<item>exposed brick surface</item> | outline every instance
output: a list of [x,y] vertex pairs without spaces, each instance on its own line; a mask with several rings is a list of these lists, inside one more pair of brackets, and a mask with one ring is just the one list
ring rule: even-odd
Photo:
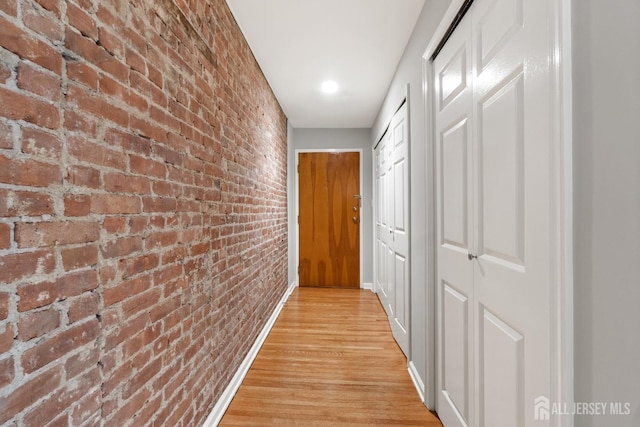
[[104,0],[4,0],[0,2],[0,424],[36,426],[202,425],[287,286],[286,120],[224,0]]

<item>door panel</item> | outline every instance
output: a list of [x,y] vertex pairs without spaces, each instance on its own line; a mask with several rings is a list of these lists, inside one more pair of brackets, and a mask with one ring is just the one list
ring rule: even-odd
[[[549,253],[552,246],[551,216],[553,163],[551,154],[553,101],[551,71],[553,14],[549,9],[550,2],[538,0],[476,0],[433,64],[435,80],[436,188],[438,247],[439,337],[440,353],[438,386],[441,391],[437,409],[444,414],[444,426],[549,426],[548,422],[533,419],[533,403],[538,396],[552,396],[551,291],[553,283]],[[453,351],[460,351],[466,327],[468,364]],[[467,325],[462,325],[461,296],[468,300]],[[461,68],[466,62],[466,87],[461,89]],[[459,380],[468,373],[469,384],[465,391]]]
[[438,282],[437,295],[439,318],[438,387],[440,391],[436,408],[445,426],[473,426],[475,410],[473,394],[475,381],[473,376],[474,328],[474,311],[473,268],[467,257],[473,243],[472,193],[473,189],[472,172],[472,130],[473,126],[471,51],[469,18],[465,17],[434,62],[436,111],[436,178]]
[[469,417],[469,384],[469,338],[471,333],[469,329],[469,301],[467,297],[445,282],[443,286],[443,323],[444,329],[442,354],[443,360],[443,388],[451,403],[466,421]]
[[478,377],[482,400],[480,418],[483,426],[507,427],[520,426],[524,425],[524,371],[524,337],[485,308],[481,307],[479,350],[480,360]]
[[519,68],[516,73],[494,87],[487,98],[479,101],[478,125],[480,129],[477,140],[479,163],[478,179],[481,187],[478,199],[479,226],[478,231],[478,245],[480,253],[492,256],[522,267],[524,260],[524,199],[525,195],[524,180],[524,136],[523,97],[524,81],[523,70]]
[[300,153],[298,161],[299,169],[299,189],[300,271],[299,276],[300,286],[360,287],[360,212],[359,199],[353,197],[360,194],[359,152],[322,152],[320,153]]
[[377,200],[376,239],[380,248],[377,259],[377,291],[381,302],[388,316],[393,335],[403,352],[408,356],[409,348],[410,291],[409,238],[409,157],[407,108],[405,104],[396,112],[387,131],[374,151],[376,162],[376,196]]
[[391,149],[392,169],[390,174],[391,192],[393,196],[391,229],[394,265],[394,315],[391,324],[393,335],[405,355],[409,355],[409,318],[410,312],[409,303],[410,299],[409,268],[409,177],[408,158],[409,152],[408,135],[407,104],[405,103],[392,118],[390,129],[392,138]]

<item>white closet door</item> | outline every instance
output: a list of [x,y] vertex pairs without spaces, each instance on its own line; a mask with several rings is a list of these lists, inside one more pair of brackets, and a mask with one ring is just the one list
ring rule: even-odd
[[439,340],[440,350],[438,410],[446,427],[460,425],[501,427],[550,425],[548,421],[534,419],[534,401],[538,396],[552,396],[551,294],[553,283],[549,254],[554,244],[551,223],[553,198],[552,115],[555,110],[552,97],[553,13],[547,0],[476,0],[452,38],[435,60],[438,202],[438,288],[440,312]]
[[388,187],[389,173],[389,163],[388,154],[389,138],[387,132],[382,139],[375,151],[376,165],[376,270],[376,290],[382,305],[389,317],[392,314],[390,304],[390,274],[389,255],[391,238],[390,231],[390,218],[388,205],[390,204]]
[[390,319],[391,327],[394,337],[405,354],[409,355],[409,237],[409,168],[408,161],[409,157],[408,136],[407,104],[405,103],[396,113],[392,119],[390,128],[391,170],[392,178],[390,187],[393,199],[390,207],[392,211],[391,235],[392,237],[391,252],[393,267],[393,298],[393,314]]
[[473,265],[467,257],[473,250],[473,202],[472,139],[473,125],[472,102],[472,63],[470,17],[466,16],[434,61],[435,80],[436,172],[437,223],[438,321],[439,328],[438,343],[438,413],[445,426],[470,426],[474,417],[474,403],[473,399],[474,379],[473,375],[474,329],[473,306],[474,302]]
[[388,316],[393,335],[406,356],[409,352],[409,238],[408,131],[407,108],[405,103],[395,114],[388,129],[374,153],[376,160],[376,272],[376,287],[381,302]]

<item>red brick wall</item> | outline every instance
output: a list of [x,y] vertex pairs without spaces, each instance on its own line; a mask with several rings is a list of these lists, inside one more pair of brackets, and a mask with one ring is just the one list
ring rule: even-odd
[[0,0],[0,425],[10,421],[26,425],[201,425],[286,289],[287,260],[286,175],[286,119],[223,0]]

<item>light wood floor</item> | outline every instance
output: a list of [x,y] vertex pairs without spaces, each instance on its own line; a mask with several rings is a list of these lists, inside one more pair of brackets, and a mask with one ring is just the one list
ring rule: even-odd
[[317,426],[395,425],[441,427],[441,423],[420,401],[406,368],[406,359],[392,337],[386,316],[375,294],[367,290],[297,288],[291,296],[221,422],[220,426],[285,426],[292,425]]

